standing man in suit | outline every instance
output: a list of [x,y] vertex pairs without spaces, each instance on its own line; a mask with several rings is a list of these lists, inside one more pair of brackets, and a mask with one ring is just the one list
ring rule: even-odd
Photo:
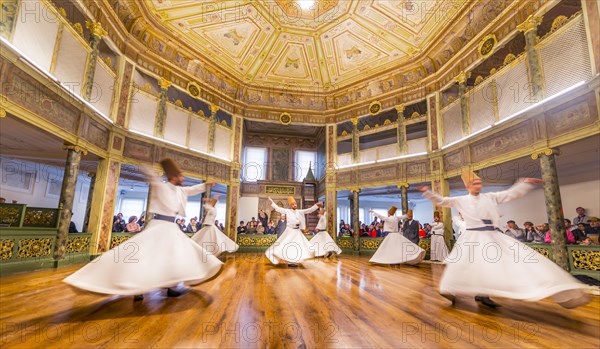
[[418,245],[419,241],[419,222],[413,219],[413,212],[410,208],[407,213],[408,218],[404,222],[402,228],[403,235],[409,240],[413,243]]
[[286,216],[285,214],[281,214],[280,218],[275,229],[276,235],[277,233],[277,238],[279,238],[286,228],[287,223],[286,220]]

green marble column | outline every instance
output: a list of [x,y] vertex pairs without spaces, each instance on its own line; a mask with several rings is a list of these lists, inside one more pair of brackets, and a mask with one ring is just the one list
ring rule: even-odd
[[155,136],[160,138],[164,138],[164,130],[166,122],[166,117],[167,111],[166,107],[167,97],[167,92],[172,83],[164,78],[161,78],[159,81],[160,90],[159,97],[159,102],[156,117]]
[[544,181],[544,193],[546,204],[546,208],[551,237],[552,241],[551,245],[552,255],[554,262],[564,269],[569,271],[569,262],[565,239],[566,228],[564,224],[564,220],[561,197],[558,180],[554,154],[556,150],[550,149],[544,151],[532,154],[533,159],[539,158],[542,177]]
[[82,152],[87,153],[78,146],[69,145],[64,147],[67,151],[67,158],[65,166],[59,203],[59,219],[58,228],[54,253],[55,264],[64,259],[68,240],[69,228],[71,220],[74,199]]
[[397,123],[398,123],[397,130],[397,134],[398,150],[400,155],[406,154],[408,150],[407,148],[406,129],[404,114],[404,105],[402,104],[395,107],[397,114],[397,118],[398,116]]
[[97,64],[98,50],[98,46],[103,36],[107,35],[107,33],[102,27],[100,23],[96,22],[90,22],[86,22],[86,27],[91,30],[90,42],[91,51],[88,57],[84,86],[82,93],[82,97],[87,101],[90,101],[91,96],[93,88],[94,78]]
[[397,186],[401,189],[401,206],[402,214],[407,214],[409,208],[408,205],[408,192],[409,184],[407,183],[402,183]]
[[528,77],[530,85],[530,90],[533,102],[540,102],[543,98],[543,82],[541,70],[541,61],[539,56],[539,52],[535,47],[537,39],[537,28],[542,21],[542,17],[539,17],[531,15],[526,20],[526,21],[517,26],[518,30],[523,32],[525,37],[526,47],[525,46],[528,64]]
[[217,119],[216,115],[217,111],[221,108],[213,104],[211,104],[210,108],[211,112],[211,116],[209,120],[209,124],[208,145],[208,151],[210,154],[214,154],[215,138],[215,134]]
[[357,251],[359,250],[359,232],[360,228],[359,219],[359,195],[360,189],[355,188],[351,190],[352,192],[352,203],[351,201],[352,207],[352,228],[354,232],[354,250]]
[[90,213],[92,204],[93,195],[96,179],[96,173],[88,173],[89,180],[90,182],[86,206],[86,214],[85,214],[83,226],[81,230],[83,232],[87,232],[88,230]]
[[352,131],[352,163],[359,163],[360,161],[359,139],[358,128],[357,123],[358,125],[358,118],[352,118],[351,121],[353,126]]
[[468,99],[465,94],[467,89],[467,79],[470,77],[471,73],[462,71],[456,78],[455,80],[458,84],[459,88],[459,94],[461,110],[461,121],[462,131],[463,137],[470,134],[470,121]]

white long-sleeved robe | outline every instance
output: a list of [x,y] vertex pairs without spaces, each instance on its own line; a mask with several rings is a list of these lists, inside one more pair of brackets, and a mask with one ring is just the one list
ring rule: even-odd
[[316,204],[307,209],[298,210],[281,208],[272,202],[272,208],[281,214],[286,214],[286,229],[276,241],[275,243],[268,248],[265,254],[270,261],[274,264],[278,264],[281,259],[293,264],[300,263],[305,260],[314,257],[314,251],[311,251],[308,241],[301,230],[306,229],[305,215],[314,212],[320,208]]
[[324,215],[320,215],[318,223],[316,229],[320,230],[309,242],[309,246],[315,257],[325,256],[328,252],[333,252],[339,255],[342,251],[330,235],[326,231],[327,222],[326,213],[322,214]]
[[440,281],[440,294],[473,296],[482,295],[534,301],[551,296],[556,302],[565,307],[572,308],[589,302],[589,298],[584,291],[585,286],[549,259],[522,243],[496,230],[500,222],[500,216],[498,205],[522,197],[535,187],[531,184],[520,182],[504,191],[454,197],[443,197],[428,190],[422,195],[438,206],[458,208],[464,218],[466,229],[445,261],[447,266]]

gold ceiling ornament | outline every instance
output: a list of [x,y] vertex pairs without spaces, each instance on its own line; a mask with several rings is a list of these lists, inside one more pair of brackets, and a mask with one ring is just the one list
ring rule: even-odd
[[371,128],[368,124],[366,125],[365,125],[363,129],[364,131],[372,129]]
[[497,71],[497,69],[495,68],[490,69],[490,73],[489,71],[490,75],[491,75],[495,74]]
[[73,26],[74,30],[80,35],[83,36],[83,28],[81,23],[77,22],[78,23],[74,23]]
[[7,113],[5,109],[4,108],[0,108],[0,118],[5,118],[7,115]]
[[387,119],[385,120],[383,125],[386,126],[391,124],[392,123],[390,119]]
[[191,81],[187,83],[187,90],[190,95],[195,98],[199,98],[201,93],[201,89],[198,83]]
[[177,99],[174,104],[179,107],[183,107],[183,103],[182,102],[180,99]]
[[475,85],[478,85],[484,81],[484,78],[480,75],[478,75],[475,80]]
[[211,103],[210,106],[210,110],[212,115],[215,115],[220,109],[220,107],[218,105],[214,104]]
[[341,134],[342,138],[343,137],[348,135],[348,132],[345,130],[343,130]]
[[552,25],[550,32],[551,33],[555,32],[558,29],[568,22],[568,18],[567,17],[563,15],[559,15],[553,20]]
[[142,85],[142,90],[143,90],[150,93],[152,92],[152,88],[150,84],[150,83],[147,82]]
[[558,149],[547,148],[545,149],[539,150],[532,153],[531,157],[534,161],[543,155],[548,156],[555,154],[556,155],[560,155],[560,150]]
[[358,123],[358,117],[353,117],[355,118],[351,118],[350,120],[353,126],[354,125],[356,126]]
[[285,125],[289,125],[292,121],[291,115],[290,114],[286,112],[282,112],[279,117],[279,120],[281,124]]
[[543,17],[541,16],[536,16],[530,15],[525,21],[517,26],[517,30],[522,31],[520,32],[526,33],[537,28],[542,22]]
[[488,35],[482,39],[478,48],[478,53],[481,58],[485,58],[489,56],[493,53],[495,46],[496,48],[497,41],[496,37],[494,34],[490,34]]
[[419,118],[421,115],[416,111],[414,112],[413,112],[410,118],[413,119]]
[[58,10],[59,13],[62,17],[67,18],[67,14],[65,9],[63,8],[65,7],[60,7]]
[[503,64],[506,65],[512,62],[516,59],[516,56],[514,54],[510,53],[508,53],[505,58]]
[[461,71],[459,75],[455,78],[455,81],[460,84],[462,84],[466,83],[467,79],[471,76],[471,72],[469,72]]
[[172,84],[172,82],[168,80],[163,77],[162,76],[158,82],[159,86],[160,86],[161,90],[165,90],[169,88]]
[[398,114],[399,113],[403,113],[403,112],[405,108],[405,104],[399,104],[401,105],[396,105],[395,108]]
[[382,105],[380,101],[373,101],[369,106],[369,113],[373,116],[374,116],[380,113],[382,109]]
[[82,147],[77,145],[66,144],[63,146],[63,150],[71,150],[82,153],[82,155],[87,155],[88,153],[88,151]]
[[107,35],[108,33],[107,32],[102,26],[99,22],[86,21],[86,28],[88,28],[93,36],[102,37]]

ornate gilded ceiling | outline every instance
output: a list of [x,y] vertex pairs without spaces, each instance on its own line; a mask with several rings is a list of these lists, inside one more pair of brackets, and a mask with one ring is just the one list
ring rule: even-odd
[[172,35],[183,41],[212,62],[250,86],[276,86],[280,84],[291,85],[299,89],[334,91],[388,70],[414,62],[414,57],[436,41],[437,36],[461,16],[468,0],[362,0],[318,1],[310,6],[310,2],[295,0],[220,1],[202,0],[140,0],[140,5],[145,7],[142,12],[150,14],[152,21],[163,27],[165,35]]

